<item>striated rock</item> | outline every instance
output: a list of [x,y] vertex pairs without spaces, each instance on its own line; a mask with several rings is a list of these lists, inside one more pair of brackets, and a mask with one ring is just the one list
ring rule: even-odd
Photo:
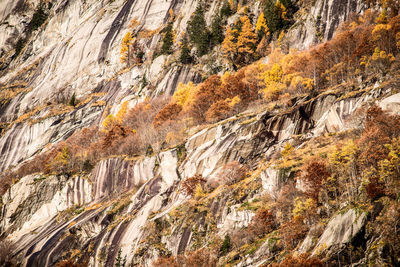
[[354,236],[358,234],[364,226],[367,218],[367,213],[362,211],[358,211],[354,209],[351,209],[344,213],[336,215],[333,219],[331,219],[322,235],[319,239],[317,244],[314,249],[312,253],[313,255],[317,255],[323,251],[330,248],[335,245],[340,246],[350,242]]

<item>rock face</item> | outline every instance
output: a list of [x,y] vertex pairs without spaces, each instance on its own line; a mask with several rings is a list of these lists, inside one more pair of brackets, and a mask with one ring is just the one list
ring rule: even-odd
[[311,46],[321,41],[326,41],[331,39],[339,25],[347,19],[352,13],[361,14],[366,10],[367,6],[365,1],[355,0],[317,0],[314,5],[310,7],[310,10],[302,18],[298,19],[294,27],[289,32],[289,44],[299,49],[309,48]]
[[342,245],[347,243],[351,241],[353,237],[357,235],[365,224],[366,220],[367,214],[366,212],[358,212],[354,209],[350,209],[345,213],[336,215],[328,224],[326,228],[313,251],[313,254],[317,254],[322,251],[335,245]]
[[[377,88],[360,96],[342,99],[333,92],[313,99],[302,99],[287,112],[281,114],[264,111],[258,114],[248,112],[225,120],[195,133],[180,146],[137,158],[115,157],[101,160],[90,174],[71,177],[30,175],[16,181],[3,197],[0,220],[0,235],[16,244],[14,256],[22,256],[24,266],[53,266],[69,251],[82,251],[90,266],[114,266],[119,249],[130,263],[140,253],[141,245],[147,237],[146,223],[169,217],[169,213],[179,206],[188,202],[188,197],[181,192],[182,182],[199,173],[207,180],[212,180],[225,164],[234,161],[255,168],[261,160],[267,162],[289,141],[300,134],[305,142],[311,137],[351,128],[345,123],[357,109],[370,100],[390,93]],[[48,145],[64,140],[81,128],[100,124],[107,112],[116,113],[126,100],[131,108],[145,99],[172,94],[180,82],[201,82],[203,72],[194,66],[181,66],[170,55],[152,58],[162,36],[159,31],[165,26],[172,13],[178,16],[173,25],[178,34],[186,30],[187,22],[199,1],[166,0],[77,0],[73,1],[63,0],[52,1],[52,6],[47,8],[48,18],[38,29],[28,34],[27,28],[34,12],[42,1],[24,1],[0,0],[0,87],[16,91],[14,98],[0,100],[0,173],[19,164],[47,149]],[[288,32],[290,47],[305,48],[318,41],[318,35],[324,40],[331,39],[337,26],[353,12],[361,13],[366,8],[361,0],[317,0],[310,13]],[[366,215],[350,210],[344,214],[336,216],[328,225],[313,252],[348,242],[363,226]],[[226,199],[218,199],[209,204],[217,221],[217,231],[222,238],[229,229],[247,226],[255,213],[242,209],[237,205],[228,206]],[[131,29],[129,25],[134,18],[138,21],[137,29],[157,32],[140,43],[145,55],[143,64],[126,67],[120,61],[121,42],[125,34]],[[194,242],[196,234],[189,225],[177,225],[161,243],[174,254],[182,253]],[[254,194],[266,192],[275,198],[288,177],[282,176],[271,166],[253,177],[261,181],[261,186]],[[238,266],[256,266],[270,249],[273,242],[272,237],[251,256]],[[398,112],[398,96],[392,96],[382,101],[381,105],[387,109]],[[210,22],[220,1],[212,1],[205,15]],[[139,258],[139,263],[148,266],[160,253],[155,250],[151,257]],[[26,41],[19,55],[14,54],[17,40],[22,38]],[[68,103],[74,94],[80,102],[72,108]],[[203,217],[197,220],[206,228]],[[260,8],[256,2],[251,8]],[[306,250],[314,249],[309,245]]]
[[[90,248],[94,253],[90,260],[91,266],[111,266],[120,248],[130,262],[144,234],[143,227],[151,214],[160,213],[151,220],[164,216],[175,207],[187,201],[186,197],[177,190],[180,182],[197,173],[210,178],[224,163],[236,160],[251,164],[254,159],[268,158],[271,153],[280,147],[295,134],[314,135],[318,133],[329,132],[329,127],[318,130],[317,125],[328,125],[332,123],[326,115],[335,111],[335,116],[341,120],[351,115],[354,105],[361,105],[369,96],[335,101],[335,95],[327,95],[301,105],[290,113],[274,115],[266,113],[260,115],[250,114],[233,120],[229,119],[215,126],[201,131],[190,138],[185,145],[186,157],[182,159],[177,148],[162,152],[154,156],[135,159],[112,158],[100,162],[89,177],[73,177],[75,178],[29,176],[25,177],[15,184],[3,198],[4,203],[1,220],[2,232],[18,244],[18,251],[23,251],[26,256],[24,263],[28,266],[50,266],[56,263],[64,250],[69,249],[84,250]],[[352,209],[343,214],[339,214],[330,221],[314,249],[314,253],[333,246],[349,242],[353,236],[359,232],[367,216]],[[228,229],[246,226],[250,221],[253,215],[247,211],[238,211],[233,207],[228,211],[223,212],[218,225],[222,237]],[[175,236],[170,237],[169,249],[178,253],[191,241],[191,231],[177,231]],[[276,194],[279,190],[279,181],[275,178],[267,179],[263,178],[265,191]],[[119,206],[124,211],[116,217],[113,215]],[[308,118],[302,115],[301,108],[308,114]],[[260,176],[275,175],[270,171]],[[69,215],[60,218],[60,212]],[[150,264],[151,259],[147,259],[145,264]],[[182,241],[186,244],[180,249]]]

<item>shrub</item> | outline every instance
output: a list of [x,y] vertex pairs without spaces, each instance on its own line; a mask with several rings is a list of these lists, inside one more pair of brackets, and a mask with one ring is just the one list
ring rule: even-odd
[[317,159],[313,159],[307,163],[302,167],[302,171],[300,175],[300,178],[304,183],[306,187],[306,194],[312,198],[316,201],[318,201],[318,196],[321,189],[323,185],[325,180],[330,176],[330,172],[328,170],[325,162],[321,160]]
[[182,109],[182,106],[178,104],[174,103],[169,103],[162,108],[154,118],[153,122],[153,126],[158,127],[167,122],[170,120],[175,120],[178,116]]
[[267,209],[263,208],[262,208],[256,211],[256,213],[252,219],[250,224],[248,227],[248,233],[252,236],[258,237],[260,238],[262,237],[276,228],[275,217],[271,211]]
[[180,267],[180,266],[177,261],[175,257],[173,256],[167,257],[163,256],[161,257],[160,257],[152,263],[152,266],[157,267]]
[[196,175],[194,176],[189,178],[182,182],[182,183],[181,187],[183,192],[188,196],[193,196],[195,192],[197,186],[200,185],[204,184],[206,181],[201,175]]
[[325,266],[324,262],[319,259],[319,258],[315,256],[311,256],[308,254],[302,254],[295,256],[292,255],[294,254],[289,254],[283,261],[279,263],[272,263],[267,266],[274,267],[321,267]]
[[232,107],[224,100],[219,100],[210,106],[210,107],[206,113],[206,121],[209,122],[216,122],[220,120],[228,118],[232,113]]

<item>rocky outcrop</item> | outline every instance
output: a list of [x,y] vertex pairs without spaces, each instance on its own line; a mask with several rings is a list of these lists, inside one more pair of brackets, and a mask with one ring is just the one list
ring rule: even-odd
[[365,225],[367,214],[366,212],[351,209],[344,213],[336,215],[328,224],[325,230],[319,240],[313,251],[313,254],[317,254],[321,252],[334,246],[340,246],[350,242],[362,229]]
[[[180,182],[198,173],[209,180],[226,162],[237,161],[251,165],[261,159],[267,160],[274,151],[279,151],[283,144],[291,139],[292,135],[302,134],[311,136],[328,132],[330,127],[323,127],[317,131],[319,125],[329,125],[331,117],[324,114],[336,112],[336,117],[342,120],[352,114],[354,105],[359,106],[372,94],[378,94],[374,91],[364,96],[336,101],[335,95],[326,95],[300,104],[290,112],[282,114],[274,114],[267,112],[260,114],[250,114],[228,119],[195,134],[182,146],[164,151],[150,157],[142,157],[134,159],[112,158],[104,160],[98,164],[89,177],[55,177],[27,176],[17,182],[3,198],[2,225],[2,233],[18,244],[18,252],[26,255],[25,263],[29,266],[49,266],[58,261],[62,251],[75,249],[84,250],[91,249],[90,262],[91,266],[112,265],[119,248],[130,261],[145,234],[143,227],[148,220],[153,220],[165,216],[175,207],[188,200],[178,189]],[[353,236],[359,232],[366,218],[364,213],[358,214],[352,209],[345,213],[337,215],[327,226],[314,249],[314,253],[333,246],[349,242]],[[222,237],[228,229],[245,226],[250,222],[253,215],[250,211],[241,211],[232,206],[229,211],[222,200],[212,205],[212,209],[218,211],[218,228]],[[175,253],[184,251],[191,241],[191,231],[179,227],[168,239],[168,248]],[[276,195],[285,180],[274,178],[262,178],[267,175],[277,175],[271,170],[261,175],[265,192]],[[59,215],[71,208],[69,216]],[[152,259],[144,261],[150,263]]]
[[317,0],[314,5],[310,6],[308,12],[299,14],[300,18],[298,18],[292,28],[288,33],[289,46],[293,48],[303,49],[311,47],[311,46],[320,42],[330,40],[341,23],[348,19],[352,13],[361,14],[366,10],[367,5],[364,1],[356,0]]

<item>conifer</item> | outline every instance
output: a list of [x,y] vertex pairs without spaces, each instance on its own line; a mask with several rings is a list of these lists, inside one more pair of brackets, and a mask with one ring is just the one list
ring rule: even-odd
[[197,49],[198,55],[201,56],[207,53],[208,51],[210,40],[210,34],[207,28],[207,26],[204,15],[204,11],[202,6],[203,5],[199,4],[196,9],[196,10],[192,16],[192,17],[188,23],[188,32],[190,40],[196,47]]
[[172,22],[169,22],[164,31],[163,43],[161,49],[161,54],[171,54],[173,53],[173,49],[172,48],[174,40],[173,31],[173,27]]

